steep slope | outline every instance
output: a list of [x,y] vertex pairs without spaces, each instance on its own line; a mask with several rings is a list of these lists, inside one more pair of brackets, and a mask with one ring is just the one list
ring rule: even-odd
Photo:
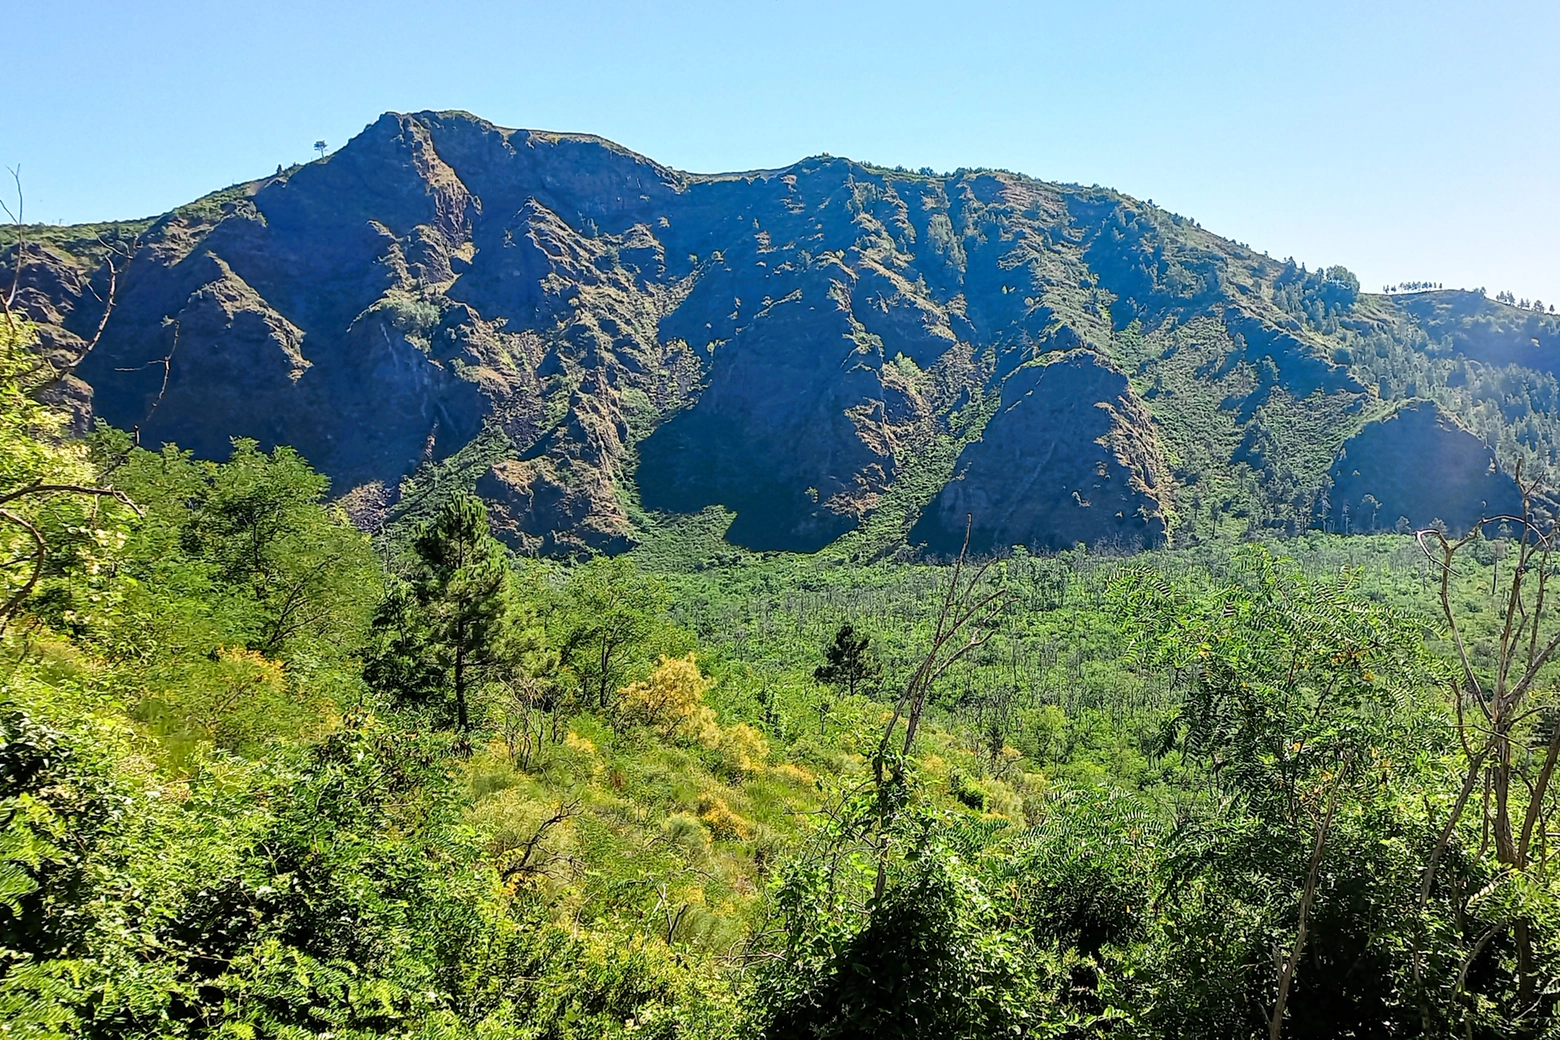
[[[1493,446],[1501,462],[1552,468],[1560,438],[1550,405],[1555,320],[1452,294],[1371,298],[1342,267],[1313,272],[1254,253],[1177,216],[1104,189],[1050,184],[996,170],[923,175],[819,156],[780,170],[709,176],[673,171],[597,137],[502,129],[464,113],[386,114],[335,154],[133,226],[33,230],[23,256],[23,309],[45,325],[57,396],[142,438],[221,457],[231,436],[296,445],[366,511],[363,522],[415,512],[417,497],[473,486],[493,503],[497,531],[520,550],[555,554],[628,548],[661,518],[720,504],[737,514],[727,537],[750,548],[816,550],[857,527],[892,493],[914,497],[898,537],[942,550],[972,512],[983,548],[1106,541],[1139,545],[1226,529],[1301,529],[1328,522],[1331,483],[1388,479],[1334,471],[1334,459],[1385,402],[1428,397]],[[112,315],[88,354],[107,291],[104,242],[129,244]],[[1451,485],[1425,481],[1435,516],[1462,516]],[[1511,380],[1527,380],[1520,409],[1511,405]]]
[[1074,543],[1106,541],[1137,549],[1162,540],[1168,503],[1166,469],[1151,420],[1124,376],[1093,352],[1077,350],[1016,371],[1002,386],[1000,405],[979,439],[967,445],[959,457],[954,478],[941,491],[911,533],[911,540],[942,554],[958,553],[968,525],[971,550],[985,554],[1019,544],[1042,549],[1070,548]]
[[1499,471],[1494,453],[1480,439],[1431,402],[1413,401],[1378,421],[1371,422],[1346,442],[1332,468],[1331,511],[1340,531],[1368,531],[1397,528],[1423,528],[1439,520],[1455,530],[1466,530],[1483,516],[1520,515],[1522,500],[1513,480]]

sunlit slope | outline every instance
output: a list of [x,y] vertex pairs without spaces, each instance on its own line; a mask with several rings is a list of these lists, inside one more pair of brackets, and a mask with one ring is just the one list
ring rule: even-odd
[[[212,195],[147,223],[29,230],[23,298],[61,364],[80,363],[56,391],[87,415],[220,459],[234,435],[294,446],[330,476],[365,525],[417,511],[428,494],[475,488],[491,503],[497,527],[516,548],[550,554],[629,548],[676,517],[719,505],[735,515],[727,537],[745,548],[814,551],[865,525],[876,553],[908,542],[950,552],[972,513],[980,547],[1147,546],[1212,534],[1469,522],[1478,505],[1431,476],[1444,461],[1489,472],[1499,499],[1519,458],[1533,475],[1553,472],[1556,444],[1555,318],[1458,291],[1372,297],[1344,267],[1312,271],[1256,253],[1185,218],[1103,188],[1050,184],[1000,170],[911,173],[820,155],[779,170],[709,176],[674,171],[597,137],[501,129],[466,113],[386,114],[331,157]],[[1433,421],[1364,468],[1340,460],[1345,443],[1421,399]],[[102,338],[82,357],[101,320],[113,248],[126,254]]]

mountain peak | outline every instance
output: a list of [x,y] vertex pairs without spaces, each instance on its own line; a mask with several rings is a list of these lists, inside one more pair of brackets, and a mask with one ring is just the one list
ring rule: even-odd
[[[79,364],[78,410],[209,455],[225,455],[230,436],[296,445],[345,492],[380,484],[404,516],[435,488],[476,487],[493,503],[496,529],[527,552],[617,551],[677,516],[719,506],[735,515],[728,537],[751,548],[817,550],[847,535],[873,553],[911,542],[946,551],[971,515],[980,548],[1150,544],[1232,526],[1297,530],[1336,522],[1335,486],[1420,522],[1463,516],[1429,478],[1398,492],[1336,463],[1366,449],[1378,424],[1392,449],[1468,461],[1469,442],[1446,436],[1447,423],[1392,420],[1383,405],[1416,397],[1492,430],[1459,392],[1492,365],[1517,365],[1552,384],[1555,321],[1457,293],[1370,297],[1342,267],[1313,272],[1265,257],[1162,209],[1107,189],[1053,184],[1001,170],[912,173],[821,154],[777,170],[684,174],[596,135],[503,128],[463,111],[387,113],[324,159],[169,214],[147,227],[99,346]],[[26,303],[67,361],[97,321],[101,261],[63,235],[28,259]]]

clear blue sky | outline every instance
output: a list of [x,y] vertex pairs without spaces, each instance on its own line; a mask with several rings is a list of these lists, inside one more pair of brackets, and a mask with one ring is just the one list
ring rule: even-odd
[[1223,3],[741,2],[374,3],[13,0],[4,16],[6,113],[0,121],[0,163],[22,165],[30,217],[53,222],[147,215],[309,157],[318,137],[336,147],[387,109],[464,108],[502,125],[596,132],[682,170],[709,171],[779,166],[822,150],[892,166],[1001,166],[1049,179],[1109,185],[1198,219],[1207,227],[1280,257],[1352,267],[1369,288],[1414,278],[1560,300],[1560,3],[1227,2]]

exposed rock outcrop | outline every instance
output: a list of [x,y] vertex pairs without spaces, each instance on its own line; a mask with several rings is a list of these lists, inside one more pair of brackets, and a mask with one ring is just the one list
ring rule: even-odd
[[1165,536],[1169,486],[1167,471],[1148,412],[1120,372],[1091,351],[1077,350],[1019,369],[1001,387],[1001,403],[979,438],[963,448],[953,479],[943,488],[909,536],[912,542],[925,541],[932,552],[945,555],[959,552],[969,517],[971,551],[984,554],[1021,545],[1033,550],[1056,550],[1080,543],[1142,548],[1160,544]]
[[1439,520],[1455,533],[1467,532],[1483,515],[1521,515],[1521,498],[1514,479],[1500,468],[1493,452],[1483,441],[1430,401],[1413,401],[1383,419],[1370,423],[1346,442],[1330,472],[1333,482],[1330,498],[1339,528],[1357,531],[1390,530],[1399,527],[1424,528]]
[[[407,478],[481,441],[480,462],[459,454],[461,479],[491,500],[495,529],[518,550],[557,554],[622,550],[637,542],[639,509],[683,513],[719,504],[737,513],[727,537],[750,548],[814,550],[858,526],[891,495],[931,548],[947,552],[973,512],[978,548],[1161,541],[1183,484],[1196,521],[1294,529],[1312,523],[1331,460],[1386,384],[1360,378],[1343,342],[1409,342],[1423,321],[1478,355],[1477,321],[1494,321],[1487,358],[1528,357],[1554,343],[1553,321],[1458,311],[1423,301],[1355,306],[1358,284],[1342,269],[1306,273],[1206,232],[1192,222],[1104,189],[1050,184],[1005,172],[907,173],[822,155],[779,170],[703,176],[674,171],[596,136],[503,129],[461,112],[383,115],[335,155],[221,192],[153,220],[106,229],[131,258],[100,342],[86,354],[106,293],[104,229],[36,229],[22,266],[21,310],[43,325],[44,354],[61,376],[48,391],[88,415],[219,458],[238,435],[297,446],[374,523],[397,516],[399,488],[420,494],[433,483]],[[1351,460],[1381,454],[1371,435],[1349,451]],[[960,448],[954,482],[937,492]]]

